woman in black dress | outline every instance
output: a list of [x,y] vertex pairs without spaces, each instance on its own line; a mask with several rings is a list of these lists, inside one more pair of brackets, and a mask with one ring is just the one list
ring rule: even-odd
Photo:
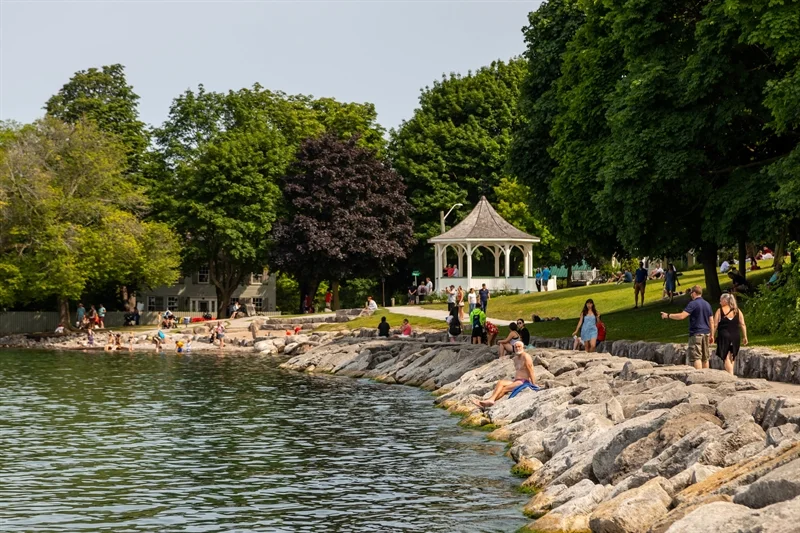
[[744,345],[748,344],[747,332],[744,315],[738,308],[734,295],[725,293],[720,297],[720,307],[714,315],[714,322],[717,332],[716,338],[717,342],[716,355],[723,360],[725,369],[728,373],[733,374],[734,362],[739,350],[742,340]]

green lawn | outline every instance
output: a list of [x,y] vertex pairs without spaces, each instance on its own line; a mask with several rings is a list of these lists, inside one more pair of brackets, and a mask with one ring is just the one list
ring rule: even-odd
[[326,331],[351,330],[362,328],[376,328],[380,321],[384,315],[392,328],[398,328],[402,325],[403,319],[408,319],[412,327],[412,330],[417,328],[429,330],[444,330],[448,327],[444,320],[424,317],[410,316],[378,309],[372,316],[357,318],[345,323],[327,323],[321,325],[316,329]]
[[[551,292],[497,297],[490,299],[487,313],[490,317],[512,321],[518,318],[525,320],[532,335],[555,338],[571,336],[577,324],[578,317],[586,299],[592,298],[607,328],[607,339],[612,340],[619,339],[670,342],[684,342],[688,334],[688,323],[684,321],[665,321],[660,318],[660,311],[679,313],[690,299],[687,295],[679,296],[671,306],[667,300],[662,300],[662,281],[648,281],[645,306],[635,310],[633,284],[607,284],[565,289]],[[784,352],[800,351],[800,343],[795,339],[788,339],[775,336],[760,336],[750,334],[749,339],[751,344],[769,346]],[[681,284],[678,289],[684,291],[696,284],[704,285],[703,270],[686,271],[679,279]],[[747,274],[748,281],[755,285],[765,282],[772,274],[772,269],[765,263],[760,271]],[[534,313],[542,317],[560,317],[558,321],[549,322],[529,323]],[[730,286],[728,275],[720,275],[720,282],[724,289]],[[507,333],[507,324],[499,324],[501,336]],[[431,308],[446,309],[446,305],[432,305]],[[711,302],[714,309],[718,307],[718,302]]]

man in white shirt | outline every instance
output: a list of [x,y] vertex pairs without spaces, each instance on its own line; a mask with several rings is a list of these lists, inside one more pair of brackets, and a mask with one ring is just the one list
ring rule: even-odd
[[727,273],[730,269],[730,263],[726,260],[724,260],[720,267],[720,273]]
[[452,312],[452,311],[456,304],[456,291],[454,285],[452,285],[446,289],[448,306],[448,313]]
[[457,266],[455,266],[453,270],[453,277],[459,277],[459,270]]
[[426,285],[427,291],[425,292],[429,295],[432,295],[433,293],[433,284],[430,278],[426,278]]

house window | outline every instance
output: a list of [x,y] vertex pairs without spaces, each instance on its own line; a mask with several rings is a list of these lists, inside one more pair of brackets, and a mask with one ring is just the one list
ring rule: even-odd
[[252,285],[256,285],[263,284],[265,279],[265,275],[264,275],[263,271],[260,273],[255,273],[251,274],[250,279],[250,284]]
[[176,296],[169,296],[167,300],[167,306],[169,310],[174,312],[179,310],[178,309],[178,297]]
[[164,301],[163,297],[150,296],[148,299],[148,311],[161,311],[164,305]]
[[239,298],[233,298],[233,296],[230,300],[229,305],[233,305],[233,304],[238,302],[239,300]]
[[209,268],[206,264],[206,266],[201,266],[198,271],[198,284],[208,284],[210,279],[209,274]]
[[254,297],[253,299],[252,297],[252,304],[254,305],[255,311],[259,312],[262,311],[263,303],[263,298],[258,297]]

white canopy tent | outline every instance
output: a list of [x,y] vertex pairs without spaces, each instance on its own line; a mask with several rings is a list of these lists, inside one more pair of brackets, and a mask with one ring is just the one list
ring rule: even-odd
[[[478,288],[484,283],[491,291],[504,290],[522,292],[530,292],[536,289],[533,277],[533,244],[540,242],[540,238],[526,233],[516,228],[502,218],[483,196],[470,214],[456,226],[438,236],[428,240],[435,248],[436,291],[441,291],[445,285],[461,286],[467,290],[471,287]],[[494,277],[473,277],[472,255],[478,248],[482,248],[494,255]],[[447,262],[447,248],[452,248],[457,252],[459,277],[443,277],[443,270]],[[523,275],[519,277],[511,277],[511,253],[515,247],[523,253]],[[555,280],[551,280],[549,287],[555,288]],[[504,263],[501,270],[501,257]]]

